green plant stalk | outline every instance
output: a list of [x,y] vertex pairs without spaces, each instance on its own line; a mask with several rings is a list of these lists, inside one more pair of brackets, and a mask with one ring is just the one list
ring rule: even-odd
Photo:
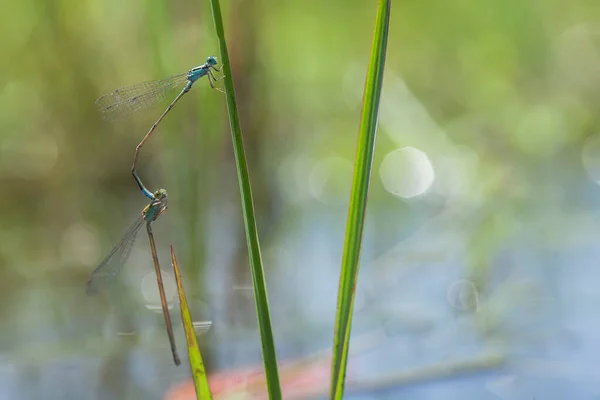
[[226,95],[226,100],[240,190],[245,229],[256,305],[257,315],[261,338],[267,388],[270,399],[277,400],[281,399],[281,391],[274,340],[272,331],[267,292],[262,262],[250,183],[238,114],[231,69],[224,31],[220,5],[218,0],[211,0],[212,11],[223,64],[224,84]]
[[387,46],[391,0],[380,0],[378,6],[371,55],[365,83],[362,112],[360,122],[356,156],[347,223],[340,277],[336,320],[332,360],[332,369],[330,399],[337,399],[342,400],[343,396],[354,300],[354,296],[358,273],[364,224],[375,142],[379,107]]
[[212,396],[196,336],[184,291],[183,286],[180,269],[178,265],[172,244],[171,244],[170,249],[172,264],[176,280],[178,293],[179,297],[180,309],[186,338],[189,361],[197,399],[200,400],[212,400]]

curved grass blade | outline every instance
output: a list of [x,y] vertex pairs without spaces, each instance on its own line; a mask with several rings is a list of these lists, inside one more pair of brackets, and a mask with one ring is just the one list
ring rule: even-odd
[[198,400],[211,400],[212,398],[207,376],[198,344],[192,319],[189,310],[182,283],[181,274],[172,245],[170,247],[172,265],[175,275],[180,304],[180,309],[187,343],[188,355],[190,365],[196,394]]
[[380,0],[378,4],[371,54],[364,90],[362,112],[360,121],[358,142],[347,222],[339,286],[337,310],[333,349],[330,399],[342,399],[343,395],[350,336],[354,295],[358,273],[366,207],[371,173],[380,99],[387,46],[391,0]]
[[220,48],[224,71],[224,84],[226,95],[226,100],[240,190],[243,215],[256,305],[257,315],[262,344],[263,360],[265,368],[266,381],[269,398],[277,400],[281,399],[281,391],[274,340],[272,330],[266,285],[262,262],[250,183],[237,108],[230,61],[225,36],[219,0],[211,0],[212,13]]

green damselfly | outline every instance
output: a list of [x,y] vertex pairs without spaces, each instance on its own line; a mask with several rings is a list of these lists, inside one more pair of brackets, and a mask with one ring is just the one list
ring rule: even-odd
[[87,294],[95,294],[112,281],[119,273],[122,269],[130,254],[137,235],[142,226],[146,226],[148,236],[155,268],[156,275],[159,292],[173,359],[176,365],[180,364],[180,359],[177,351],[166,297],[154,238],[151,225],[167,208],[167,200],[168,198],[166,190],[161,189],[152,194],[152,201],[143,209],[141,214],[134,222],[119,241],[104,259],[94,270],[90,275],[87,283],[86,290]]

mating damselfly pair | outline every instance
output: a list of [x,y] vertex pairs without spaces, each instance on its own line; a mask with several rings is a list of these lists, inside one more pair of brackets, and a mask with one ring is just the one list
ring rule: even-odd
[[190,90],[195,82],[203,76],[207,76],[211,87],[222,92],[214,83],[224,77],[215,78],[213,71],[221,72],[221,68],[217,68],[217,59],[213,56],[209,56],[205,63],[192,69],[186,73],[177,75],[161,80],[141,83],[118,89],[97,99],[96,104],[105,119],[112,120],[127,116],[152,106],[165,99],[173,89],[185,85],[181,91],[153,125],[135,149],[131,172],[142,193],[151,200],[139,216],[126,232],[123,237],[99,265],[92,272],[87,283],[87,290],[88,294],[96,293],[104,286],[109,283],[119,274],[128,258],[138,233],[142,226],[146,226],[156,273],[162,307],[174,361],[177,366],[181,363],[177,353],[159,263],[151,225],[167,208],[167,191],[161,189],[153,193],[144,186],[135,169],[140,150],[164,118],[184,94]]

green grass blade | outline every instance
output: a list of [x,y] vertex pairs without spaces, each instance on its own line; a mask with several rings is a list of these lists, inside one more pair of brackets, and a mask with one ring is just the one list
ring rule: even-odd
[[343,395],[354,299],[354,293],[358,272],[366,206],[371,173],[382,84],[387,45],[391,0],[380,0],[377,13],[371,54],[364,91],[362,112],[359,129],[359,134],[347,223],[339,286],[337,310],[332,361],[332,371],[330,399],[342,399]]
[[255,297],[258,321],[260,332],[267,387],[270,399],[281,400],[281,391],[276,356],[274,340],[272,331],[267,292],[262,262],[250,183],[238,114],[230,62],[225,37],[219,0],[210,0],[223,64],[224,82],[227,106],[239,184],[240,188],[244,221]]
[[197,398],[199,400],[211,400],[212,398],[208,380],[201,355],[192,321],[184,291],[180,271],[172,245],[170,247],[172,265],[175,276],[179,298],[180,308],[187,344],[188,356]]

